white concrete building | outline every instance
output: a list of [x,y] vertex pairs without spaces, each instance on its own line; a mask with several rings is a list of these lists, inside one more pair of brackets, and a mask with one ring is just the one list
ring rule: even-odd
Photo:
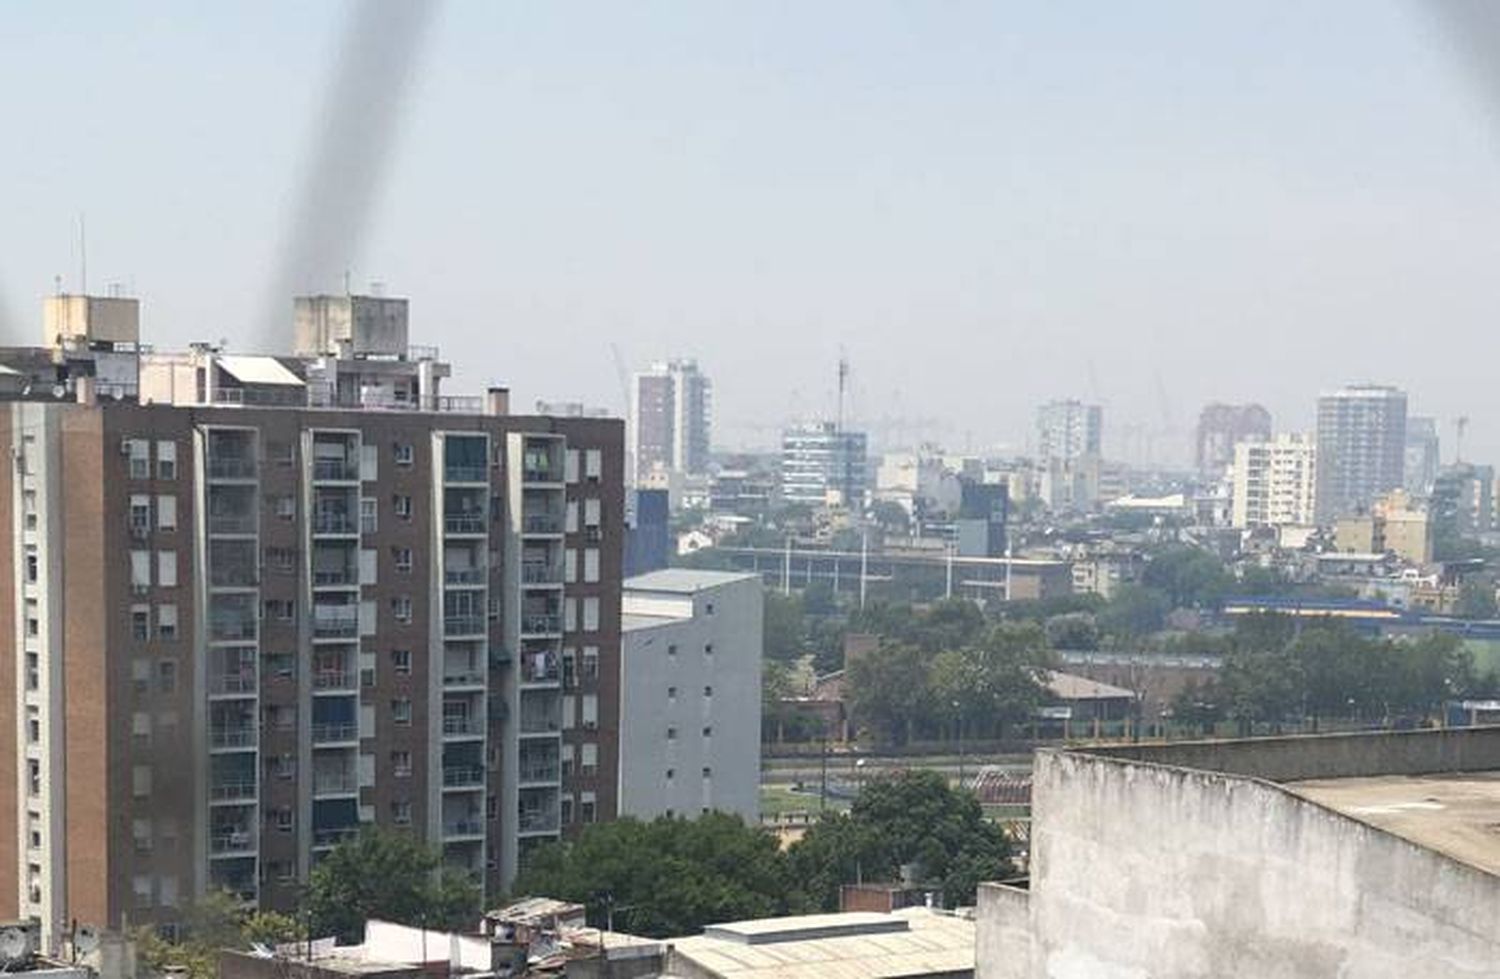
[[757,575],[670,568],[625,580],[622,600],[621,717],[619,782],[620,814],[648,818],[664,815],[694,816],[711,809],[734,813],[754,822],[759,816],[763,585]]
[[1235,445],[1232,478],[1231,525],[1237,528],[1265,526],[1312,525],[1316,518],[1317,451],[1313,438],[1309,434],[1283,433],[1268,441],[1246,441]]

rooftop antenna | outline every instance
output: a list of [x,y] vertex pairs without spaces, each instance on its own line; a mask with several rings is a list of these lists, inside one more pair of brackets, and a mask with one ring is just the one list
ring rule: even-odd
[[837,377],[838,381],[837,408],[837,434],[842,434],[844,430],[844,414],[846,390],[850,368],[848,359],[841,349],[838,364]]
[[84,212],[79,212],[78,221],[80,268],[80,281],[79,290],[81,295],[88,295],[87,280],[86,224]]

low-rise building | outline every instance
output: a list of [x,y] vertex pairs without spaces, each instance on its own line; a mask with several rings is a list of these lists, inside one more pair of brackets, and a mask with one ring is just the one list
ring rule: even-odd
[[736,813],[753,822],[759,819],[759,803],[763,585],[756,574],[670,569],[625,580],[621,674],[622,722],[620,740],[621,813],[646,818],[664,815],[692,816],[710,809]]

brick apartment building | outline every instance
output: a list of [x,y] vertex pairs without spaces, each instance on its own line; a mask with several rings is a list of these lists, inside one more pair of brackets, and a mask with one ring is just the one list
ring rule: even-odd
[[0,918],[39,918],[48,946],[73,920],[110,928],[152,922],[171,927],[197,895],[223,888],[265,907],[291,907],[318,857],[365,824],[407,828],[441,847],[449,864],[470,869],[492,894],[503,891],[530,847],[616,813],[624,424],[611,418],[510,415],[504,389],[469,400],[439,394],[448,366],[406,343],[406,301],[371,296],[298,299],[296,352],[287,356],[230,356],[206,346],[167,356],[141,347],[134,300],[56,297],[47,304],[47,347],[0,351],[0,444],[13,462],[0,473],[0,521],[13,555],[0,568],[0,672],[16,693],[0,700],[0,839],[0,881]]

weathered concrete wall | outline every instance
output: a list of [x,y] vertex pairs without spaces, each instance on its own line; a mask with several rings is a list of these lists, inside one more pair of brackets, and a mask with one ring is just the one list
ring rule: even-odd
[[1278,781],[1375,775],[1411,775],[1441,772],[1500,770],[1500,727],[1477,727],[1473,728],[1246,739],[1229,741],[1202,741],[1091,747],[1081,751],[1106,757],[1137,760]]
[[[1310,979],[1334,976],[1364,979],[1478,979],[1500,974],[1500,879],[1304,800],[1268,782],[1079,753],[1045,751],[1038,754],[1035,774],[1030,890],[1031,964],[1024,973],[1008,963],[1018,900],[987,889],[981,912],[980,976],[1062,979],[1186,979],[1190,977],[1255,976],[1264,979]],[[1001,929],[984,937],[992,920]]]
[[996,883],[982,883],[979,888],[976,912],[977,937],[976,958],[976,979],[1028,979],[1031,975],[1031,937],[1029,891]]

